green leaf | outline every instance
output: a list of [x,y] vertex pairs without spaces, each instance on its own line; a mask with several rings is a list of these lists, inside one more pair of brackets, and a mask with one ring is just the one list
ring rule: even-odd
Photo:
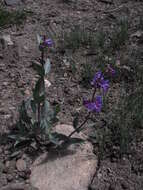
[[41,76],[44,76],[44,68],[42,67],[43,66],[37,63],[33,62],[32,65],[35,71],[36,69],[37,73]]
[[40,95],[37,101],[38,103],[42,103],[45,99],[45,95],[41,95],[41,97]]
[[20,121],[24,121],[26,123],[31,124],[31,118],[29,117],[27,112],[25,100],[24,102],[23,100],[19,110],[19,115],[20,113],[19,119]]
[[21,150],[14,152],[10,155],[10,158],[14,158],[18,156],[21,152]]
[[45,130],[46,126],[47,128],[47,123],[46,119],[42,119],[40,122],[40,129]]
[[44,119],[41,120],[40,125],[40,129],[44,132],[46,133],[44,134],[49,134],[51,130],[51,128],[52,126],[50,121],[44,118]]
[[8,135],[8,138],[15,140],[19,138],[19,136],[14,134],[15,135]]
[[60,105],[58,103],[55,107],[54,105],[54,115],[56,116],[60,111]]
[[50,105],[49,101],[45,100],[44,105],[45,112],[48,113],[50,109]]
[[19,144],[20,144],[21,141],[17,140],[16,140],[14,144],[14,148],[15,147]]
[[58,140],[54,135],[50,134],[49,133],[49,138],[50,142],[51,142],[56,145],[59,145],[59,141]]
[[51,65],[50,60],[48,57],[44,65],[45,75],[49,73],[51,69]]
[[29,107],[31,102],[31,97],[29,98],[25,101],[25,107],[27,111]]
[[37,35],[37,39],[38,45],[40,45],[42,41],[42,37],[38,34]]
[[48,120],[49,121],[53,119],[54,117],[54,113],[51,107],[49,102],[48,102],[46,99],[42,108],[41,113],[42,117]]
[[35,112],[36,114],[36,105],[34,100],[31,100],[31,108],[34,114]]
[[25,137],[25,139],[19,139],[15,142],[14,147],[19,146],[26,146],[26,144],[28,144],[33,140]]
[[42,103],[40,102],[44,101],[45,97],[44,90],[45,90],[44,85],[44,81],[43,77],[41,78],[37,81],[37,82],[35,86],[35,89],[33,91],[33,97],[35,102],[38,103]]

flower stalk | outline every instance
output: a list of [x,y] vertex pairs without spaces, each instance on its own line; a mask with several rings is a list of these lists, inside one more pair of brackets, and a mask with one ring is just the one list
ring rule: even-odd
[[[94,88],[94,89],[91,100],[84,100],[83,103],[84,105],[88,110],[89,111],[86,117],[85,118],[85,119],[75,130],[70,133],[68,137],[70,137],[77,132],[79,132],[84,129],[85,125],[87,122],[92,112],[97,112],[98,114],[101,110],[102,106],[102,96],[96,96],[96,99],[95,96],[97,89],[102,89],[103,95],[104,96],[107,91],[109,87],[109,81],[104,79],[103,73],[100,71],[96,73],[92,81],[91,80],[91,84]],[[108,71],[105,72],[109,72],[112,76],[115,74],[115,70],[110,66],[110,68],[108,65]]]

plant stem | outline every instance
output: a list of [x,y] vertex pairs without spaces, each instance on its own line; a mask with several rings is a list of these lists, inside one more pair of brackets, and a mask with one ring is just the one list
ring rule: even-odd
[[[85,118],[85,120],[81,123],[79,127],[77,128],[72,132],[70,134],[68,137],[70,138],[75,132],[79,132],[79,130],[83,130],[85,124],[88,120],[90,115],[91,115],[91,112],[89,112]],[[95,100],[94,99],[95,93],[96,93],[96,89],[95,87],[93,92],[91,101]]]
[[[40,115],[41,111],[41,107],[39,102],[38,104],[38,125],[40,128],[41,113]],[[44,66],[44,48],[42,48],[41,53],[41,62],[43,68]],[[44,39],[45,41],[45,36]]]
[[40,127],[40,112],[41,108],[40,107],[40,103],[38,103],[38,127]]
[[88,120],[91,113],[89,112],[85,118],[85,119],[78,128],[76,128],[73,132],[72,131],[68,137],[70,138],[75,132],[79,132],[79,131],[84,125]]
[[92,95],[91,101],[94,101],[94,97],[96,92],[96,88],[95,87]]
[[41,52],[41,58],[42,66],[44,66],[44,47]]

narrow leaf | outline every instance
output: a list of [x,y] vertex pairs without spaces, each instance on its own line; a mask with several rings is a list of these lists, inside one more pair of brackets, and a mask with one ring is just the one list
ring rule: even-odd
[[51,107],[49,102],[46,100],[45,99],[44,105],[43,105],[41,114],[43,118],[47,119],[49,121],[53,119],[54,115],[54,113]]
[[44,76],[44,70],[42,66],[43,65],[41,65],[37,63],[33,62],[32,65],[32,67],[35,68],[33,69],[37,71],[37,72],[40,76]]
[[38,45],[40,45],[42,41],[42,37],[38,34],[37,35],[37,39]]
[[56,145],[59,145],[59,141],[58,140],[54,135],[50,134],[49,133],[49,138],[50,142],[51,142]]
[[54,115],[56,116],[60,111],[60,105],[58,103],[55,107],[54,105]]
[[34,114],[35,112],[36,114],[36,105],[34,100],[31,100],[31,108]]
[[29,98],[25,101],[25,106],[26,110],[28,110],[31,102],[31,97]]
[[51,64],[49,59],[48,57],[44,65],[45,75],[49,73],[51,69]]
[[37,82],[35,86],[35,90],[34,88],[33,93],[34,101],[37,103],[41,103],[43,101],[45,96],[44,95],[44,83],[43,78],[40,78]]

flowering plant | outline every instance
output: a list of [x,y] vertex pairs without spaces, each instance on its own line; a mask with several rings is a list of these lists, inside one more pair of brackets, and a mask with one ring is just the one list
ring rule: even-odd
[[[84,127],[86,122],[88,121],[90,114],[94,112],[99,113],[100,113],[102,108],[103,102],[102,98],[105,93],[107,93],[109,86],[109,80],[107,80],[104,78],[104,74],[111,74],[109,75],[113,76],[115,75],[115,71],[109,64],[105,73],[98,71],[94,76],[92,81],[91,82],[91,86],[93,87],[93,91],[92,98],[89,100],[85,99],[83,100],[83,104],[88,111],[89,112],[87,116],[86,116],[84,121],[77,127],[78,124],[79,123],[74,121],[76,120],[77,122],[77,118],[73,121],[73,126],[74,124],[75,130],[68,136],[70,137],[76,132],[77,132],[81,131]],[[97,91],[97,90],[101,91],[101,95],[99,95],[95,96]]]
[[[100,71],[96,73],[91,83],[92,88],[93,86],[93,91],[92,98],[88,100],[89,99],[83,99],[83,104],[88,111],[88,115],[86,116],[84,121],[78,126],[78,121],[77,117],[73,122],[74,129],[68,136],[55,132],[54,133],[52,129],[53,125],[57,120],[56,116],[59,110],[58,106],[53,109],[50,104],[46,97],[45,88],[45,77],[49,74],[51,67],[50,59],[48,58],[45,59],[45,52],[46,48],[51,48],[53,44],[52,40],[43,36],[37,35],[38,44],[41,54],[39,62],[33,63],[33,68],[37,71],[38,75],[38,79],[33,90],[33,95],[27,101],[23,101],[19,111],[20,114],[18,124],[17,122],[17,127],[20,131],[20,135],[16,134],[11,136],[14,140],[15,137],[16,139],[15,145],[26,141],[30,142],[34,140],[40,145],[43,137],[51,143],[53,143],[57,146],[61,145],[65,145],[82,142],[84,140],[77,138],[73,138],[71,137],[74,133],[82,130],[89,118],[90,114],[94,112],[99,113],[101,112],[103,103],[102,96],[108,91],[109,85],[109,80],[105,79],[104,73]],[[115,73],[114,69],[110,65],[105,72],[114,75]],[[96,95],[97,90],[102,93],[100,95]],[[30,113],[28,112],[30,108]]]
[[27,141],[31,143],[32,141],[36,141],[36,143],[41,144],[40,142],[44,139],[43,138],[51,142],[54,139],[51,133],[51,129],[53,125],[57,120],[56,116],[59,110],[58,106],[53,109],[50,105],[49,101],[46,99],[45,86],[45,77],[49,74],[51,67],[50,59],[49,58],[45,59],[45,52],[46,48],[51,48],[53,44],[52,40],[48,38],[48,40],[45,36],[41,36],[37,35],[38,44],[41,54],[40,58],[38,62],[33,62],[33,67],[36,71],[38,75],[38,79],[33,90],[33,92],[32,97],[28,98],[28,100],[22,102],[22,103],[19,110],[19,121],[18,121],[16,126],[18,130],[17,130],[15,135],[10,136],[10,138],[15,139],[16,139],[15,144],[15,146],[23,142]]

